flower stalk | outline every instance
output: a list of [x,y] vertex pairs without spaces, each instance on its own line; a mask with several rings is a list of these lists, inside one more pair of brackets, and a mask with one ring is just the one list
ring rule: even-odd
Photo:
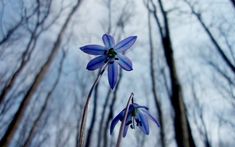
[[98,83],[100,80],[100,79],[104,72],[108,64],[108,62],[106,62],[99,72],[96,79],[93,84],[88,94],[85,105],[83,109],[82,119],[81,121],[80,130],[79,143],[80,147],[83,147],[84,145],[84,139],[85,141],[84,137],[85,135],[84,131],[86,126],[87,114],[88,110],[89,102],[91,98],[92,92],[93,92],[95,87]]
[[132,101],[133,104],[134,99],[133,101],[134,93],[131,93],[130,97],[129,98],[127,103],[126,108],[124,119],[121,124],[121,126],[119,132],[118,138],[117,142],[116,147],[120,147],[122,138],[122,136],[126,122],[126,121],[128,114],[129,108]]

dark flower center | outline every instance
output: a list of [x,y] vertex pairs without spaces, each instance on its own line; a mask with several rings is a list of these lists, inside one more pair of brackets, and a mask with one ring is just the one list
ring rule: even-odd
[[113,48],[112,48],[108,50],[107,55],[109,58],[115,58],[115,57],[117,54],[114,50]]
[[131,116],[134,117],[136,116],[138,112],[137,111],[139,110],[135,109],[131,112]]

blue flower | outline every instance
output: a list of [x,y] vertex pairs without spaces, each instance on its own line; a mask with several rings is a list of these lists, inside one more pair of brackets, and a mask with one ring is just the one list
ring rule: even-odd
[[[133,104],[130,104],[127,117],[126,122],[123,133],[123,137],[125,137],[126,136],[129,125],[133,129],[137,126],[141,129],[144,134],[148,135],[149,133],[149,129],[148,118],[149,118],[154,122],[156,123],[159,128],[160,126],[157,120],[149,113],[148,108],[149,107],[139,105],[135,103],[131,103]],[[124,109],[112,120],[110,128],[110,133],[111,135],[114,129],[114,128],[118,122],[119,121],[123,121],[124,119],[126,109]]]
[[87,65],[87,69],[90,70],[95,70],[99,68],[100,68],[107,63],[109,64],[108,67],[108,78],[110,86],[113,89],[115,86],[118,79],[118,75],[119,69],[118,64],[123,69],[127,71],[129,71],[133,70],[132,65],[132,63],[130,59],[123,55],[125,51],[129,49],[135,42],[137,38],[137,36],[131,36],[121,41],[116,44],[112,36],[107,34],[103,34],[102,38],[104,45],[105,46],[95,45],[87,45],[80,48],[82,51],[88,54],[93,55],[98,55],[98,57],[96,57],[90,61]]

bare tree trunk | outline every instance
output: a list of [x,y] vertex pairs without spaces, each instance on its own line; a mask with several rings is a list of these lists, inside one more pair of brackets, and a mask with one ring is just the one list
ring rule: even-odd
[[107,33],[109,34],[111,32],[112,26],[112,17],[111,16],[112,12],[111,9],[112,11],[111,7],[112,5],[111,4],[112,0],[108,0],[107,2],[108,12],[108,28]]
[[[41,7],[40,1],[37,1],[37,6],[34,11],[34,12],[37,17],[37,21],[35,26],[31,33],[29,42],[28,43],[24,52],[22,53],[21,58],[20,65],[16,70],[8,81],[6,85],[4,86],[2,91],[0,95],[0,104],[3,102],[7,95],[10,91],[14,85],[17,79],[20,74],[24,69],[29,61],[31,57],[31,55],[36,45],[37,40],[44,30],[39,30],[39,29],[41,26],[46,20],[48,18],[51,7],[51,3],[52,1],[50,0],[46,9],[46,11],[42,19],[40,21],[39,16],[42,15],[40,11],[40,5]],[[2,40],[6,42],[13,33],[19,26],[22,22],[19,22],[11,31],[10,29],[6,37]],[[27,17],[24,19],[28,19],[31,17]],[[0,44],[1,46],[1,42]]]
[[120,83],[122,78],[122,70],[120,70],[119,76],[119,80],[116,86],[116,88],[113,94],[112,101],[112,102],[109,108],[109,113],[107,119],[105,123],[105,127],[103,135],[104,141],[103,147],[107,147],[108,145],[108,138],[109,132],[108,134],[109,130],[108,132],[109,128],[109,124],[112,119],[114,114],[113,115],[113,110],[117,97],[117,92],[119,88]]
[[111,91],[111,89],[109,89],[106,96],[104,105],[103,106],[103,110],[101,114],[101,118],[99,126],[98,139],[98,143],[97,147],[100,147],[102,142],[102,133],[104,133],[103,129],[103,125],[105,118],[106,110],[108,109],[106,109],[108,105],[110,97]]
[[175,65],[175,62],[173,58],[173,51],[171,45],[171,43],[168,37],[170,36],[162,38],[163,45],[164,47],[164,51],[167,62],[168,67],[170,72],[170,77],[172,93],[171,96],[171,103],[173,107],[175,112],[174,121],[174,125],[176,141],[178,146],[181,147],[189,147],[191,146],[189,140],[189,133],[191,133],[187,127],[187,120],[186,116],[185,107],[183,100],[181,88],[178,78]]
[[37,117],[33,123],[32,127],[29,132],[28,136],[27,136],[23,146],[25,147],[29,147],[34,137],[36,132],[39,128],[38,128],[42,117],[45,112],[46,108],[47,109],[49,102],[50,98],[59,82],[61,75],[63,64],[65,57],[65,53],[63,53],[62,60],[61,58],[60,65],[58,70],[58,74],[54,83],[50,91],[48,92],[43,105]]
[[[103,131],[103,125],[105,118],[107,107],[110,99],[111,91],[112,93],[111,89],[109,89],[105,98],[105,102],[102,108],[103,108],[101,115],[101,119],[99,125],[99,130],[97,140],[98,143],[97,147],[100,147],[102,143],[102,133],[107,133]],[[106,4],[106,6],[108,10],[108,23],[107,34],[110,34],[112,29],[112,19],[111,15],[112,13],[112,0],[108,0]]]
[[156,13],[156,9],[157,9],[154,3],[152,1],[152,4],[154,8],[154,17],[157,23],[159,30],[162,43],[165,57],[169,71],[170,76],[171,88],[172,93],[171,94],[171,103],[175,113],[174,120],[174,125],[176,142],[178,147],[195,147],[195,144],[193,140],[191,129],[189,125],[189,123],[187,119],[186,111],[183,99],[181,86],[178,77],[173,54],[173,49],[170,37],[169,22],[168,23],[167,13],[164,9],[163,5],[161,0],[157,0],[160,7],[160,11],[162,15],[163,21],[163,28]]
[[81,0],[77,0],[77,2],[68,15],[59,33],[55,43],[54,44],[51,52],[49,56],[47,61],[45,62],[40,71],[36,76],[33,83],[26,94],[21,103],[18,109],[8,127],[5,133],[1,139],[0,142],[0,146],[4,147],[8,147],[13,139],[14,136],[16,131],[18,128],[26,110],[27,106],[29,103],[32,97],[36,91],[41,82],[47,73],[51,65],[53,60],[57,54],[60,48],[61,41],[65,31],[73,15],[79,7]]
[[[76,128],[75,143],[75,147],[79,147],[79,143],[80,144],[78,137],[79,139],[80,131],[80,124],[81,116],[78,115],[77,118],[76,123]],[[76,109],[75,109],[77,113],[78,114],[80,114],[82,110],[82,107],[84,106],[80,105],[80,107],[79,107]],[[75,91],[75,101],[76,101],[75,105],[79,105],[78,104],[77,100],[81,97],[79,97],[77,95]],[[82,94],[82,97],[86,96],[84,95],[86,94]],[[81,89],[84,88],[83,86]],[[76,107],[77,106],[73,107],[76,108]]]
[[235,7],[235,0],[230,0],[233,5],[234,9]]
[[223,49],[216,40],[215,38],[209,29],[204,22],[201,17],[201,14],[195,11],[193,6],[192,5],[188,0],[183,0],[187,3],[191,10],[193,15],[195,16],[205,31],[209,37],[211,41],[214,45],[219,54],[226,64],[231,71],[235,74],[235,64],[234,66],[232,62],[229,58],[225,53]]
[[164,127],[162,111],[160,101],[158,96],[157,95],[156,89],[155,72],[156,74],[154,67],[155,63],[154,65],[154,54],[153,49],[152,34],[151,23],[150,18],[151,20],[150,16],[150,12],[148,12],[148,20],[149,36],[150,53],[150,72],[151,70],[150,74],[152,85],[152,91],[154,99],[155,105],[157,109],[159,117],[160,126],[161,126],[160,132],[160,136],[161,142],[162,147],[163,147],[167,146],[165,144],[165,140]]
[[[103,108],[101,115],[101,119],[99,125],[99,130],[97,140],[98,144],[97,147],[100,147],[102,143],[102,133],[107,133],[103,131],[103,125],[105,118],[106,110],[108,109],[106,109],[108,105],[110,96],[111,94],[111,89],[109,89],[106,96],[105,101],[105,102],[102,108]],[[111,33],[112,25],[112,16],[111,18],[112,11],[112,7],[111,7],[112,5],[111,4],[112,0],[108,0],[106,4],[106,6],[108,10],[108,23],[107,34],[110,34]]]
[[17,24],[7,31],[6,35],[0,40],[0,46],[6,42],[14,33],[21,25],[23,21],[23,16],[21,19]]
[[15,71],[10,79],[4,87],[0,95],[0,104],[2,104],[5,99],[7,95],[14,85],[19,75],[23,70],[26,66],[28,62],[30,59],[32,51],[36,44],[36,38],[34,33],[36,32],[33,32],[30,38],[30,40],[27,46],[25,51],[23,53],[21,57],[22,61],[21,59],[20,65],[16,71]]
[[91,122],[90,126],[88,130],[88,133],[86,141],[85,147],[89,147],[91,142],[92,134],[94,128],[97,112],[97,103],[98,95],[99,83],[98,83],[95,88],[94,93],[94,104]]
[[209,139],[209,136],[206,126],[203,116],[203,109],[199,102],[199,99],[196,93],[196,91],[193,83],[191,88],[192,90],[193,101],[196,108],[197,112],[199,116],[199,120],[201,123],[201,125],[200,125],[197,123],[196,123],[198,119],[196,116],[192,116],[195,118],[195,123],[200,134],[200,136],[204,137],[203,138],[203,142],[205,147],[212,147],[211,143]]

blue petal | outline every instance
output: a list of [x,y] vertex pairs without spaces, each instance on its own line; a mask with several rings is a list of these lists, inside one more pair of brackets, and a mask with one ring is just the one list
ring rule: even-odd
[[107,58],[106,56],[99,56],[95,58],[90,61],[87,65],[87,69],[90,70],[94,70],[99,68],[103,66],[104,65]]
[[125,113],[125,109],[123,110],[112,120],[110,128],[110,133],[111,135],[114,129],[114,128],[120,119],[121,122],[124,118]]
[[149,108],[145,106],[138,105],[137,103],[133,103],[131,105],[136,109],[138,108],[142,108],[148,110]]
[[118,62],[119,64],[124,70],[129,71],[133,70],[132,65],[132,64],[131,60],[127,57],[123,55],[119,54],[118,55]]
[[120,52],[125,51],[131,47],[135,42],[137,38],[137,36],[131,36],[121,41],[114,46],[114,50]]
[[138,112],[138,115],[137,115],[142,125],[139,125],[140,129],[144,132],[144,134],[148,135],[149,133],[149,128],[148,121],[144,115],[140,112]]
[[131,116],[132,115],[128,115],[126,122],[126,124],[124,127],[123,133],[123,137],[125,137],[127,133],[129,126],[130,125],[127,125],[128,122],[131,121],[132,121]]
[[105,47],[98,45],[87,45],[80,48],[83,52],[84,52],[88,54],[95,55],[101,55],[105,53]]
[[108,69],[108,76],[109,84],[112,89],[114,88],[117,82],[118,76],[118,66],[116,62],[114,60],[114,62],[109,64]]
[[136,107],[132,104],[130,104],[129,108],[128,112],[129,111],[128,113],[132,113],[132,112],[135,108]]
[[150,119],[157,124],[158,127],[160,127],[160,125],[158,121],[149,113],[150,112],[144,109],[141,109],[141,111],[142,111],[149,116]]
[[129,126],[127,124],[125,127],[124,125],[123,136],[124,137],[125,137],[127,133]]
[[114,40],[112,36],[107,34],[104,34],[102,37],[103,42],[106,48],[108,49],[113,48],[114,44],[115,44]]

